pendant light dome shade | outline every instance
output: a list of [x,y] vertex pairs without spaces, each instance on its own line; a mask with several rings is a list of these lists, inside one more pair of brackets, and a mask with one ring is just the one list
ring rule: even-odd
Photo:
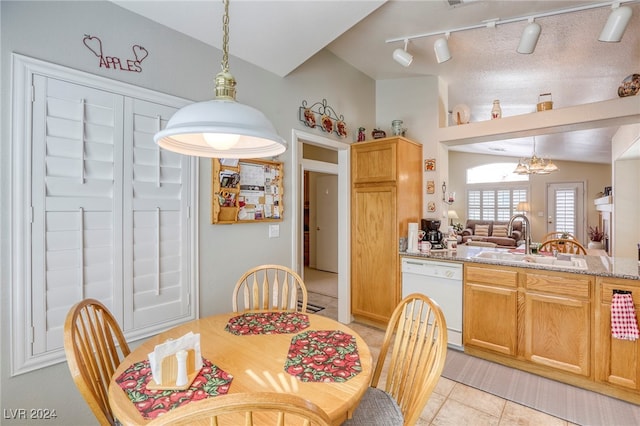
[[436,57],[438,63],[442,63],[447,61],[451,59],[451,55],[449,50],[448,43],[446,38],[440,38],[435,41],[434,45],[434,49]]
[[[165,129],[157,133],[154,137],[155,142],[165,149],[187,155],[216,158],[255,158],[276,156],[284,152],[287,147],[286,141],[278,135],[275,129],[263,113],[252,107],[227,99],[215,99],[210,101],[194,103],[179,110],[170,119]],[[225,148],[231,138],[231,147]]]
[[215,77],[215,100],[195,103],[182,108],[173,115],[165,128],[154,135],[154,141],[162,148],[186,155],[215,158],[255,158],[275,156],[284,152],[287,147],[286,141],[278,135],[274,127],[262,112],[254,108],[237,102],[235,98],[236,94],[236,80],[229,71],[228,54],[229,24],[229,0],[223,0],[224,7],[223,26],[223,56],[221,65],[222,70]]
[[533,53],[537,44],[541,31],[541,26],[535,22],[531,21],[524,29],[516,52],[523,54],[529,54]]
[[620,42],[632,15],[632,9],[627,6],[621,6],[613,9],[610,14],[604,27],[599,37],[599,41],[608,42]]

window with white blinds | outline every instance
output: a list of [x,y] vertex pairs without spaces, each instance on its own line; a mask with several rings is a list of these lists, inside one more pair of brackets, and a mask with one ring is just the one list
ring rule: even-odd
[[63,329],[65,318],[71,306],[84,298],[99,298],[112,312],[129,340],[142,338],[197,316],[196,255],[196,164],[192,158],[160,149],[153,141],[153,134],[165,126],[168,119],[186,101],[21,56],[14,55],[14,91],[14,111],[19,111],[14,118],[12,226],[12,293],[12,374],[19,374],[64,360]]
[[554,191],[555,201],[555,212],[554,210],[556,231],[561,232],[566,232],[575,235],[577,234],[576,217],[577,219],[576,204],[576,189],[572,188],[566,189],[557,189]]
[[519,213],[517,208],[519,203],[527,200],[528,196],[528,189],[524,187],[514,187],[512,188],[503,188],[499,189],[493,188],[484,188],[469,189],[467,192],[467,218],[475,220],[487,220],[508,221],[514,214]]

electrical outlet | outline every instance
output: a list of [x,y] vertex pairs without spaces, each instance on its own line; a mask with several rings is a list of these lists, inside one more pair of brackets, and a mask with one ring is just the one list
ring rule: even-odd
[[273,225],[269,225],[269,238],[275,238],[279,237],[279,225],[277,224]]

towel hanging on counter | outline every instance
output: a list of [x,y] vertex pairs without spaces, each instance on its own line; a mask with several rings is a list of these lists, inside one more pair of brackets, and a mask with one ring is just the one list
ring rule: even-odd
[[611,323],[612,337],[614,338],[626,340],[637,340],[640,336],[634,304],[631,293],[613,291],[613,295],[611,309]]

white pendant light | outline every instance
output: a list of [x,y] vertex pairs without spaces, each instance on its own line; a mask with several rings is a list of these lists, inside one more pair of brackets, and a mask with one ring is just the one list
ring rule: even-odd
[[440,38],[435,41],[434,45],[434,49],[436,57],[438,63],[442,63],[447,61],[451,59],[451,55],[449,50],[448,43],[449,33],[445,33],[445,38]]
[[614,3],[612,6],[612,10],[602,31],[599,37],[599,41],[608,42],[620,42],[632,15],[632,8],[625,6],[619,8],[619,3]]
[[517,50],[518,53],[525,54],[529,54],[533,53],[537,44],[541,31],[541,26],[534,22],[533,18],[531,18],[528,25],[524,28]]
[[413,56],[407,52],[408,40],[409,39],[405,39],[404,49],[398,48],[394,50],[393,55],[393,59],[400,64],[405,67],[410,66],[413,60]]
[[187,155],[216,158],[253,158],[277,156],[285,151],[287,147],[286,141],[278,135],[274,127],[262,112],[252,107],[239,103],[235,99],[235,91],[236,81],[229,71],[228,60],[229,17],[228,8],[229,0],[223,0],[224,6],[223,29],[223,48],[222,71],[215,76],[215,100],[195,103],[182,108],[173,115],[165,128],[154,135],[154,141],[164,149]]

